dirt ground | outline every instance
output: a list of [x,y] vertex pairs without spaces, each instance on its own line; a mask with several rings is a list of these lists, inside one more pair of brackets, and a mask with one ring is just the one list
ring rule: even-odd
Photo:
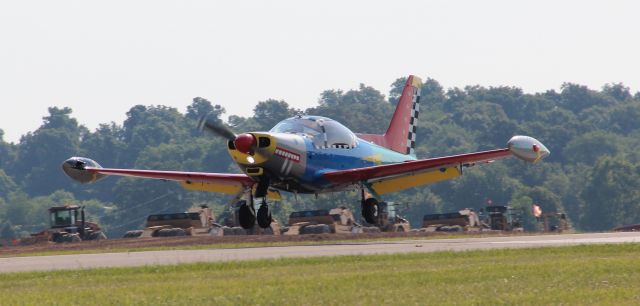
[[[77,243],[61,243],[45,242],[32,245],[20,246],[4,246],[0,247],[0,256],[2,257],[18,255],[28,253],[34,253],[54,251],[97,250],[108,252],[111,250],[118,251],[125,249],[131,249],[155,247],[177,247],[224,244],[251,243],[292,242],[322,242],[342,240],[373,239],[395,238],[398,237],[411,238],[445,236],[451,235],[446,233],[406,232],[398,232],[396,233],[373,233],[351,234],[320,234],[298,235],[283,235],[279,236],[267,235],[246,235],[214,237],[210,236],[155,237],[151,238],[145,238],[111,239],[96,241],[85,241]],[[456,233],[458,235],[465,233]]]

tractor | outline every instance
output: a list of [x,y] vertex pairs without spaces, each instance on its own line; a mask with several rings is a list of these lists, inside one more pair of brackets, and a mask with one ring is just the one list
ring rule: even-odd
[[48,208],[51,227],[21,240],[21,244],[31,244],[39,242],[49,241],[58,243],[67,242],[79,242],[83,240],[98,240],[107,239],[107,237],[97,224],[97,223],[86,221],[84,206],[72,205],[66,205]]

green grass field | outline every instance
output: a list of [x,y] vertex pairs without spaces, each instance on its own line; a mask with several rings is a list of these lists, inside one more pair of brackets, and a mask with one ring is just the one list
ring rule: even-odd
[[640,244],[626,244],[507,250],[427,253],[422,254],[333,257],[183,265],[54,272],[0,274],[0,305],[63,305],[84,304],[117,305],[169,304],[210,305],[319,305],[353,304],[438,305],[450,304],[509,305],[640,305]]

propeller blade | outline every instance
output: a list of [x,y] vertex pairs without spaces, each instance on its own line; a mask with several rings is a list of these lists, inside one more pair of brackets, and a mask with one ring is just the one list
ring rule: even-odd
[[198,124],[198,129],[204,132],[212,133],[213,134],[227,139],[231,141],[235,140],[236,136],[235,133],[230,130],[230,128],[225,125],[220,119],[216,118],[211,118],[207,115],[200,117]]

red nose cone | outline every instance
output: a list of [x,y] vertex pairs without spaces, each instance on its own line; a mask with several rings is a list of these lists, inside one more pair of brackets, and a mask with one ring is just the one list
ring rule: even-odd
[[241,134],[236,137],[234,141],[235,148],[241,153],[250,154],[252,150],[253,146],[255,146],[257,142],[256,143],[256,139],[253,135],[246,133],[245,134]]

